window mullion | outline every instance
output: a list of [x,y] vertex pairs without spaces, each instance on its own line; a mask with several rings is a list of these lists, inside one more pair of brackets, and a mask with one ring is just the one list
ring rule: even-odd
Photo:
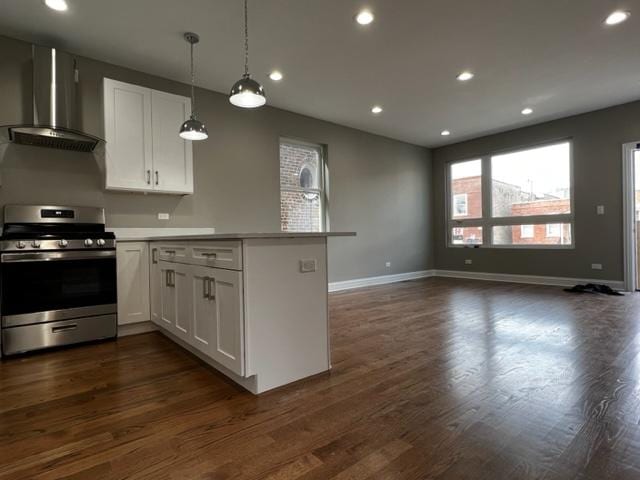
[[482,156],[482,176],[481,180],[482,190],[482,216],[483,238],[483,245],[493,246],[491,216],[492,195],[491,180],[491,161],[489,156]]

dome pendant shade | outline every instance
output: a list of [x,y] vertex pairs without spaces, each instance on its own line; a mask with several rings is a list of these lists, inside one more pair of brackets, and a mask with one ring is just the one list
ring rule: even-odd
[[208,132],[204,124],[198,120],[191,116],[188,120],[183,123],[180,129],[179,136],[186,140],[203,140],[208,138]]
[[243,108],[256,108],[262,106],[266,103],[266,98],[263,86],[251,78],[249,74],[244,74],[242,78],[234,84],[231,90],[229,100],[234,105]]

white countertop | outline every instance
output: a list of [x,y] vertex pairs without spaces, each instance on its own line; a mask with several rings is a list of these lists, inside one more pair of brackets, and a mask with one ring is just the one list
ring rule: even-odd
[[[214,233],[212,229],[186,229],[174,228],[169,229],[137,228],[128,229],[126,228],[114,228],[109,230],[115,233],[117,241],[174,241],[197,240],[219,240],[242,239],[277,238],[338,237],[343,236],[355,236],[357,232],[307,232],[303,233],[289,232],[265,232],[259,233],[255,232],[245,233]],[[201,230],[210,230],[205,232]]]

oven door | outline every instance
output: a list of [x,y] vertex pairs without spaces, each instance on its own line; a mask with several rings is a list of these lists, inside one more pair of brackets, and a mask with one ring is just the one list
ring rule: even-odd
[[117,313],[116,253],[114,249],[100,251],[83,251],[4,253],[0,256],[1,294],[0,310],[2,317],[2,327],[12,327],[52,321]]

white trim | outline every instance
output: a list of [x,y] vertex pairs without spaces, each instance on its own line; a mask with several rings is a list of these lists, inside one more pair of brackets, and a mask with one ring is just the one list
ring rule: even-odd
[[158,330],[155,324],[150,321],[144,321],[135,323],[118,325],[118,337],[122,337],[131,335],[135,335],[154,331]]
[[443,270],[435,270],[435,277],[459,278],[503,282],[531,284],[540,285],[567,286],[571,286],[579,284],[593,283],[598,284],[605,284],[614,289],[624,289],[624,282],[619,280],[587,279],[583,279],[564,277],[541,276],[535,275],[507,274],[498,273],[478,272]]
[[624,285],[626,291],[635,291],[637,287],[636,282],[636,267],[637,263],[635,247],[636,242],[635,237],[635,210],[634,206],[635,200],[634,185],[635,181],[634,176],[635,176],[634,153],[640,143],[635,142],[623,144],[622,148],[623,174],[622,178],[623,182],[623,223],[624,263],[623,267],[624,273]]
[[425,270],[423,271],[419,271],[371,277],[343,281],[331,282],[329,283],[328,292],[334,292],[365,287],[399,282],[435,276],[434,275],[434,270]]
[[590,283],[605,284],[616,290],[624,290],[624,282],[619,280],[583,279],[564,277],[512,274],[445,270],[424,270],[419,271],[341,281],[329,283],[328,289],[329,293],[353,289],[431,277],[459,278],[466,279],[503,282],[539,285],[564,286],[571,286]]

